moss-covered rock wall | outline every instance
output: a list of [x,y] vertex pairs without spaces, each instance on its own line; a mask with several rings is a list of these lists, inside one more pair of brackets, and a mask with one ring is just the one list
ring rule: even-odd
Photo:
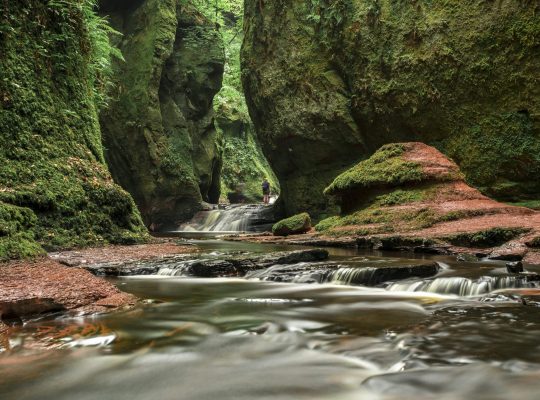
[[[265,177],[270,181],[272,194],[279,195],[279,183],[263,153],[259,144],[257,134],[249,116],[241,82],[240,51],[243,38],[243,0],[228,0],[211,4],[207,3],[207,11],[210,18],[216,18],[214,5],[218,5],[217,21],[224,41],[226,58],[222,88],[214,99],[214,109],[216,116],[216,127],[220,135],[223,151],[223,166],[221,178],[221,201],[236,203],[240,202],[253,203],[262,201],[261,183]],[[198,5],[205,1],[199,0]]]
[[101,118],[107,161],[116,180],[134,196],[146,224],[153,229],[160,229],[189,218],[201,207],[202,201],[217,202],[220,194],[220,174],[222,161],[213,120],[212,98],[221,88],[224,59],[223,43],[213,24],[185,0],[145,0],[133,1],[103,0],[99,12],[110,17],[113,26],[124,35],[117,40],[126,61],[117,62],[116,87],[111,105]]
[[317,213],[329,207],[321,190],[348,166],[368,156],[384,143],[418,140],[435,146],[459,164],[470,183],[489,195],[508,200],[537,197],[540,193],[540,81],[540,4],[534,1],[514,0],[491,1],[469,0],[460,1],[326,0],[246,0],[245,37],[242,54],[243,81],[250,113],[257,128],[263,149],[280,180],[286,212],[290,215],[306,210]]
[[69,2],[30,0],[0,1],[0,260],[38,254],[44,250],[107,243],[135,242],[145,237],[145,229],[131,197],[113,181],[104,163],[96,105],[99,95],[99,69],[97,56],[102,56],[95,37],[104,33],[99,31],[100,22],[93,12],[93,2],[84,0]]

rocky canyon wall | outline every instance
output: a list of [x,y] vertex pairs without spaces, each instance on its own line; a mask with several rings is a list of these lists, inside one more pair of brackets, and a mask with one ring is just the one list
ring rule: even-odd
[[539,2],[506,0],[490,1],[466,0],[457,2],[372,0],[245,0],[244,42],[242,52],[243,82],[250,114],[257,129],[263,149],[280,181],[286,214],[307,210],[320,215],[333,207],[322,194],[324,187],[348,166],[368,157],[382,144],[403,141],[421,141],[436,147],[459,164],[469,182],[490,196],[510,201],[537,197],[540,192],[540,8]]

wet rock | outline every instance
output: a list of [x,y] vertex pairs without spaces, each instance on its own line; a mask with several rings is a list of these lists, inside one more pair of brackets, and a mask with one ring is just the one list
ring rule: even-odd
[[237,276],[244,275],[243,271],[239,268],[233,263],[229,261],[221,260],[201,260],[201,261],[192,263],[186,270],[186,274],[198,277],[216,277]]
[[[88,265],[83,267],[95,275],[108,276],[155,275],[159,273],[166,275],[186,275],[198,277],[226,277],[235,276],[240,277],[251,271],[263,269],[280,264],[293,264],[303,262],[316,262],[328,259],[328,251],[323,249],[310,249],[294,251],[276,252],[258,256],[234,255],[229,255],[214,259],[193,259],[193,256],[186,255],[157,260],[142,262],[119,263]],[[171,273],[163,273],[167,268]]]
[[338,269],[340,265],[336,263],[298,263],[300,264],[286,265],[277,265],[261,271],[256,271],[248,274],[245,278],[252,279],[260,279],[265,281],[284,282],[309,283],[320,283],[327,282],[332,273]]
[[304,250],[283,252],[270,253],[257,257],[239,257],[226,260],[219,260],[196,263],[187,270],[188,274],[201,277],[236,276],[244,276],[249,272],[268,268],[275,265],[287,265],[291,264],[315,262],[328,259],[328,251],[321,249]]
[[135,261],[104,263],[84,265],[81,267],[98,276],[122,276],[145,275],[154,275],[158,273],[160,269],[166,267],[173,268],[186,261],[187,258],[193,256],[185,255],[177,255],[179,256],[174,256],[144,261]]
[[527,253],[528,249],[524,244],[520,243],[509,243],[491,252],[487,257],[491,260],[516,261],[521,261]]
[[370,286],[376,286],[382,283],[390,281],[401,280],[416,277],[420,278],[431,277],[435,275],[439,272],[440,268],[438,264],[434,262],[433,263],[421,264],[392,265],[361,268],[350,268],[338,270],[332,277],[332,281],[341,282],[351,284]]
[[374,249],[384,251],[404,251],[417,253],[434,254],[449,254],[449,248],[450,246],[439,243],[433,240],[423,238],[396,236],[392,236],[388,237],[382,237],[369,239],[372,243]]
[[459,254],[456,259],[460,262],[474,262],[478,261],[478,260],[477,256],[472,254],[466,253],[461,253],[463,254]]
[[322,283],[327,282],[334,283],[355,285],[376,286],[384,282],[411,278],[416,277],[424,278],[433,276],[438,272],[440,268],[437,263],[423,263],[413,264],[409,263],[402,265],[350,266],[333,263],[300,263],[292,265],[277,265],[262,271],[258,271],[248,274],[246,278],[256,278],[267,281],[306,283]]
[[303,262],[314,262],[328,259],[329,254],[327,250],[321,249],[310,249],[308,250],[302,250],[282,252],[270,253],[254,260],[255,263],[264,267],[277,264],[289,264]]
[[312,246],[327,247],[350,248],[357,248],[357,239],[353,238],[325,238],[309,237],[311,238],[299,239],[290,239],[285,243],[296,245]]
[[517,262],[512,262],[506,263],[506,268],[509,273],[519,273],[524,272],[523,263],[520,261],[515,261]]
[[27,298],[10,301],[0,301],[0,318],[3,320],[9,320],[18,319],[27,316],[40,314],[48,312],[52,312],[65,310],[64,306],[55,302],[52,298],[44,298],[36,297],[34,298]]

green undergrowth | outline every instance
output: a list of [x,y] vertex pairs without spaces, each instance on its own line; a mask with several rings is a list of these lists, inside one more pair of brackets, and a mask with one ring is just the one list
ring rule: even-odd
[[[397,230],[409,231],[422,229],[430,227],[440,221],[440,217],[432,210],[428,208],[422,208],[407,210],[386,209],[375,206],[361,210],[345,216],[336,216],[325,219],[321,221],[316,225],[315,229],[320,232],[338,236],[347,235],[352,233],[357,234],[372,234],[391,233]],[[370,227],[364,225],[375,225]]]
[[0,173],[1,235],[0,258],[28,257],[43,252],[42,248],[55,249],[110,243],[132,243],[146,239],[145,229],[129,194],[113,183],[104,163],[97,111],[106,98],[98,95],[107,84],[101,62],[106,57],[103,40],[108,32],[98,33],[102,22],[91,12],[94,1],[75,2],[31,0],[27,2],[0,2],[0,156]]
[[400,185],[406,183],[418,183],[424,179],[422,168],[419,164],[404,160],[402,156],[406,150],[402,144],[389,144],[382,147],[371,157],[338,176],[324,191],[325,194],[332,195],[342,192],[368,187],[388,185]]
[[471,233],[462,233],[440,238],[456,246],[486,248],[499,246],[513,239],[530,231],[530,229],[522,228],[495,228]]
[[[376,197],[369,207],[341,216],[334,216],[321,220],[315,227],[316,231],[336,236],[378,234],[426,229],[436,224],[481,216],[486,214],[486,210],[462,210],[439,213],[428,207],[419,206],[415,208],[404,210],[392,207],[429,200],[435,191],[435,188],[428,189],[406,190],[408,191],[397,190],[389,194]],[[368,227],[364,225],[374,225]]]

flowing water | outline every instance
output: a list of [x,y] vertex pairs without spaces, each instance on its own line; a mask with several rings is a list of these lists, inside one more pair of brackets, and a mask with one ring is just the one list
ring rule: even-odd
[[[144,304],[131,311],[101,316],[71,318],[53,315],[30,321],[15,329],[10,339],[11,350],[0,353],[0,398],[5,399],[198,399],[537,399],[540,386],[540,310],[536,302],[537,284],[524,277],[509,277],[502,263],[492,262],[462,263],[448,257],[433,257],[442,267],[436,277],[386,283],[373,287],[351,285],[353,274],[368,274],[378,265],[411,263],[400,254],[358,253],[351,250],[333,250],[329,262],[335,263],[336,269],[322,278],[316,274],[322,265],[273,266],[275,272],[282,267],[291,272],[287,282],[269,282],[270,271],[254,273],[247,279],[231,278],[199,279],[183,276],[182,264],[164,266],[158,276],[138,276],[113,280],[119,287],[142,298]],[[203,258],[218,257],[224,253],[256,253],[284,249],[250,244],[202,241]],[[51,345],[54,349],[42,350],[43,343]]]
[[273,207],[260,204],[251,204],[237,205],[218,206],[213,210],[200,212],[189,222],[181,225],[176,232],[178,233],[191,232],[217,232],[221,233],[238,232],[254,232],[267,230],[271,224],[273,215],[267,216],[268,212]]

